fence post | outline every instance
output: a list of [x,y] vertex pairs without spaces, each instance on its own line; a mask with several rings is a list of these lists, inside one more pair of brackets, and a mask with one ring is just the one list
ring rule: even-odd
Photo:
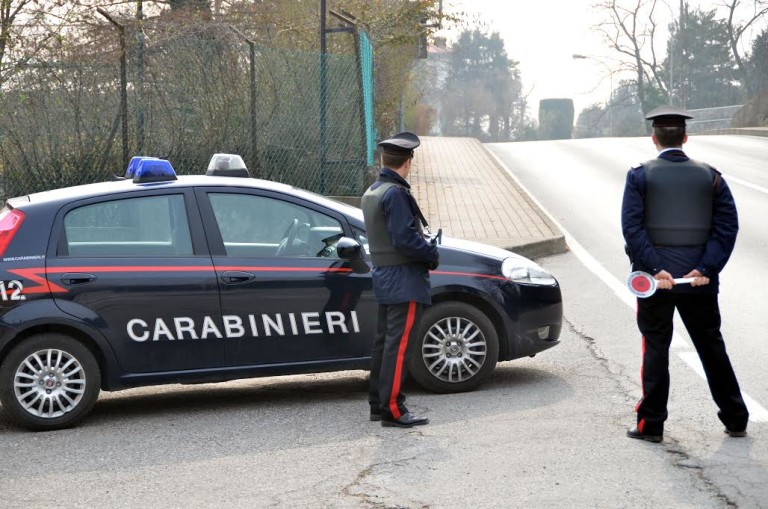
[[138,22],[137,39],[137,68],[138,86],[136,87],[138,108],[137,109],[137,152],[140,154],[144,152],[145,136],[145,99],[144,95],[145,65],[145,48],[143,26],[143,0],[137,0],[137,8],[136,17]]
[[124,165],[127,165],[129,158],[128,132],[128,116],[127,93],[127,77],[126,48],[125,31],[124,26],[119,23],[110,16],[106,11],[97,6],[96,10],[118,29],[120,41],[120,103],[122,131],[122,152]]
[[255,63],[256,55],[255,42],[246,37],[243,33],[233,26],[229,25],[231,30],[248,44],[249,48],[250,68],[250,111],[251,145],[251,155],[249,165],[255,176],[258,172],[259,168],[257,146],[258,146],[257,119],[257,110],[256,103],[257,99],[256,88],[256,67]]
[[319,105],[320,123],[319,127],[321,167],[320,168],[320,194],[325,194],[326,190],[326,178],[327,142],[327,59],[326,32],[326,0],[321,0],[320,5],[320,94]]

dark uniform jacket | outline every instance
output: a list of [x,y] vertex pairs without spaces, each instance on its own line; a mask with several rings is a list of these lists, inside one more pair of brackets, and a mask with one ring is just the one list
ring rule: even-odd
[[428,266],[438,260],[437,246],[430,244],[423,235],[419,226],[419,221],[413,206],[413,199],[410,195],[408,182],[395,172],[387,168],[382,168],[377,181],[369,188],[373,190],[387,182],[394,182],[399,185],[390,188],[381,199],[381,207],[392,242],[397,251],[407,257],[413,259],[413,263],[379,267],[373,266],[372,276],[374,292],[378,302],[386,305],[403,303],[413,301],[424,304],[431,304],[431,298]]
[[[709,285],[694,287],[687,285],[676,285],[671,291],[682,293],[717,293],[719,285],[718,274],[725,266],[733,250],[738,230],[738,218],[735,203],[729,188],[716,169],[711,169],[713,186],[712,220],[709,238],[703,246],[655,246],[651,243],[645,223],[646,184],[644,167],[640,165],[630,169],[627,175],[622,206],[622,230],[634,270],[641,270],[654,274],[666,269],[674,278],[682,277],[693,269],[697,269],[705,276],[710,278]],[[672,163],[690,160],[681,149],[669,149],[661,152],[658,157]]]

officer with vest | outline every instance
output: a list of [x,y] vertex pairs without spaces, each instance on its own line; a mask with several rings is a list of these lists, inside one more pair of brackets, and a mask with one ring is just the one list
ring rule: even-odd
[[425,238],[422,226],[423,216],[410,192],[410,187],[406,179],[410,171],[415,148],[421,144],[419,139],[414,133],[404,132],[378,143],[381,154],[381,168],[378,178],[362,196],[362,206],[373,267],[372,276],[374,293],[379,304],[377,332],[373,347],[369,394],[370,420],[379,421],[386,427],[408,427],[427,424],[428,419],[411,414],[405,406],[405,396],[400,390],[406,374],[406,358],[418,330],[423,307],[431,303],[429,270],[438,267],[438,247]]
[[[650,112],[645,118],[653,121],[653,141],[659,153],[657,157],[629,170],[626,180],[622,208],[622,230],[633,269],[652,273],[659,290],[649,298],[638,299],[637,324],[643,336],[642,397],[636,406],[637,426],[627,430],[628,437],[654,442],[662,441],[669,391],[669,349],[673,333],[673,316],[676,308],[701,359],[712,396],[719,409],[718,417],[725,426],[725,432],[733,437],[745,436],[749,416],[720,331],[721,319],[718,301],[719,274],[727,263],[734,247],[738,229],[738,220],[735,202],[727,184],[719,172],[707,164],[690,159],[681,148],[687,140],[685,120],[692,118],[685,110],[664,106]],[[675,284],[673,278],[694,278],[692,284]]]

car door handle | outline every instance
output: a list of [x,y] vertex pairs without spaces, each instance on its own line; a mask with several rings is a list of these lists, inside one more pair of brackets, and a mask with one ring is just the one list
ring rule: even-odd
[[92,274],[84,273],[65,273],[59,278],[63,283],[69,285],[76,285],[88,283],[96,280],[96,276]]
[[243,283],[251,281],[255,279],[255,275],[251,273],[242,271],[226,271],[221,274],[221,279],[224,283],[231,284]]

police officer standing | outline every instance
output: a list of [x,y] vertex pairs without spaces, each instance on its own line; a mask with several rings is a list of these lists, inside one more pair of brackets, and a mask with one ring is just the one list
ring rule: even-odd
[[[642,398],[636,406],[637,426],[626,431],[629,437],[654,442],[662,441],[669,391],[669,349],[673,332],[673,316],[676,308],[701,359],[713,399],[719,408],[718,415],[730,437],[745,436],[749,416],[720,331],[721,321],[718,299],[718,277],[732,253],[738,230],[738,221],[735,203],[728,186],[719,172],[707,164],[689,159],[681,148],[687,140],[685,121],[692,117],[682,109],[661,106],[645,117],[653,122],[653,141],[659,153],[656,158],[628,170],[622,205],[622,230],[633,268],[653,274],[659,290],[649,298],[638,299],[637,324],[643,336]],[[691,284],[675,284],[673,278],[694,278]]]
[[369,394],[370,416],[371,421],[381,421],[382,426],[407,427],[428,424],[428,419],[409,413],[404,404],[406,398],[400,389],[406,374],[406,358],[409,346],[418,330],[423,306],[431,304],[429,270],[438,267],[438,247],[426,239],[422,228],[423,216],[410,192],[410,187],[406,179],[410,171],[415,148],[421,144],[419,139],[414,133],[404,132],[379,143],[382,166],[378,178],[362,196],[362,206],[373,266],[372,275],[374,293],[379,304],[377,332],[373,347]]

